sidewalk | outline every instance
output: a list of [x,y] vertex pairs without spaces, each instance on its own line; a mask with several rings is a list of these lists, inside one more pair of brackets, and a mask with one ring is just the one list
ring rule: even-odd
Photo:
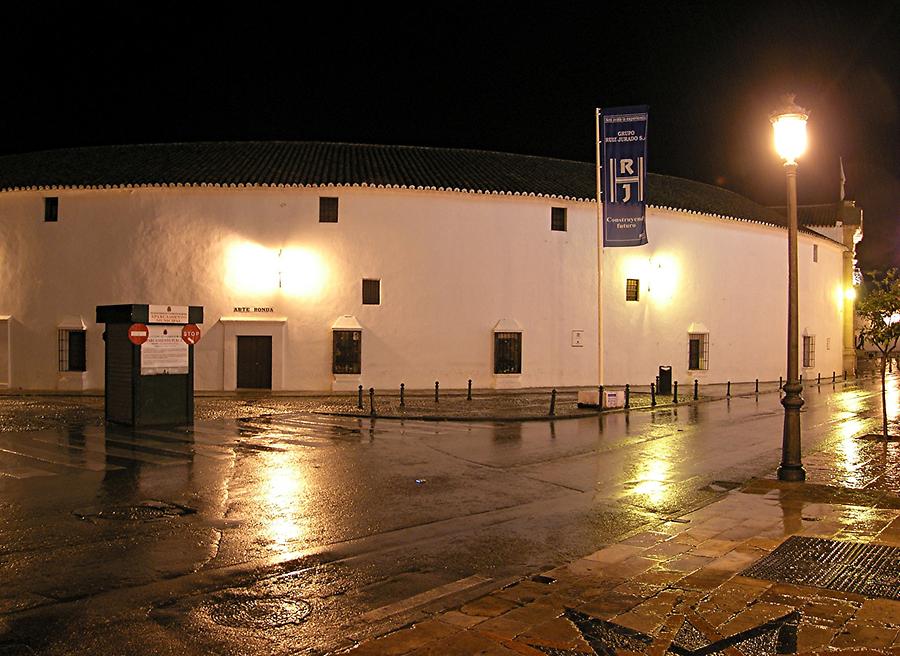
[[512,655],[553,656],[593,654],[726,654],[730,656],[799,653],[900,654],[900,459],[900,443],[849,438],[844,453],[819,452],[806,458],[807,483],[781,483],[773,475],[729,492],[719,501],[630,537],[576,561],[513,584],[451,610],[441,611],[414,625],[361,644],[348,652],[348,656],[388,655]]

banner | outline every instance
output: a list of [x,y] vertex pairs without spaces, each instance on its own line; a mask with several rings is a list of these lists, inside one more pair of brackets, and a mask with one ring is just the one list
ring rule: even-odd
[[599,154],[602,205],[603,247],[638,246],[647,243],[645,211],[648,106],[636,106],[602,110],[598,112]]

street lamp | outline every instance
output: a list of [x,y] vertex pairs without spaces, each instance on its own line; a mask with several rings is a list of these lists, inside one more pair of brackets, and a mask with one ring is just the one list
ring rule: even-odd
[[784,107],[774,112],[770,117],[774,130],[775,149],[784,161],[787,183],[788,207],[788,266],[789,284],[788,307],[787,374],[782,403],[785,411],[783,432],[782,461],[778,471],[778,479],[786,481],[804,481],[806,475],[801,462],[800,409],[804,403],[801,393],[802,385],[799,378],[798,353],[798,249],[797,188],[796,184],[797,168],[796,158],[804,152],[807,143],[806,130],[808,112],[794,103],[794,95],[785,96]]

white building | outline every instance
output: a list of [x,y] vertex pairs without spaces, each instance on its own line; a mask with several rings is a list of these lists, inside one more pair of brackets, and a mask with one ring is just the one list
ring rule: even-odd
[[[469,378],[475,387],[591,386],[605,384],[649,384],[662,364],[672,366],[676,381],[776,380],[785,368],[786,314],[786,232],[782,215],[725,190],[682,179],[650,175],[647,246],[599,250],[594,164],[481,151],[317,143],[211,143],[85,148],[0,157],[0,387],[31,389],[102,389],[104,382],[102,327],[94,322],[97,305],[152,303],[204,306],[203,338],[195,349],[195,388],[227,391],[242,387],[303,390],[409,387],[464,387]],[[844,349],[852,355],[852,302],[844,298],[860,218],[849,232],[800,229],[800,320],[806,377],[845,369]],[[598,312],[598,265],[602,265],[600,303]]]

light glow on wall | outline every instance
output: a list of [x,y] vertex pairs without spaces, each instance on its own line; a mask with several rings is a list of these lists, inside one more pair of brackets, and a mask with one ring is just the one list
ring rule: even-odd
[[649,275],[649,284],[648,291],[655,302],[665,305],[672,301],[677,288],[679,269],[677,260],[673,257],[668,255],[655,255],[650,259],[648,271]]
[[857,297],[857,293],[855,288],[851,287],[846,289],[844,295],[846,299],[851,301],[855,301]]
[[269,294],[281,291],[291,296],[308,297],[317,295],[323,289],[326,276],[326,268],[319,255],[308,249],[300,247],[289,247],[282,249],[274,249],[250,242],[237,242],[229,248],[226,255],[225,276],[225,284],[235,292],[247,294]]

